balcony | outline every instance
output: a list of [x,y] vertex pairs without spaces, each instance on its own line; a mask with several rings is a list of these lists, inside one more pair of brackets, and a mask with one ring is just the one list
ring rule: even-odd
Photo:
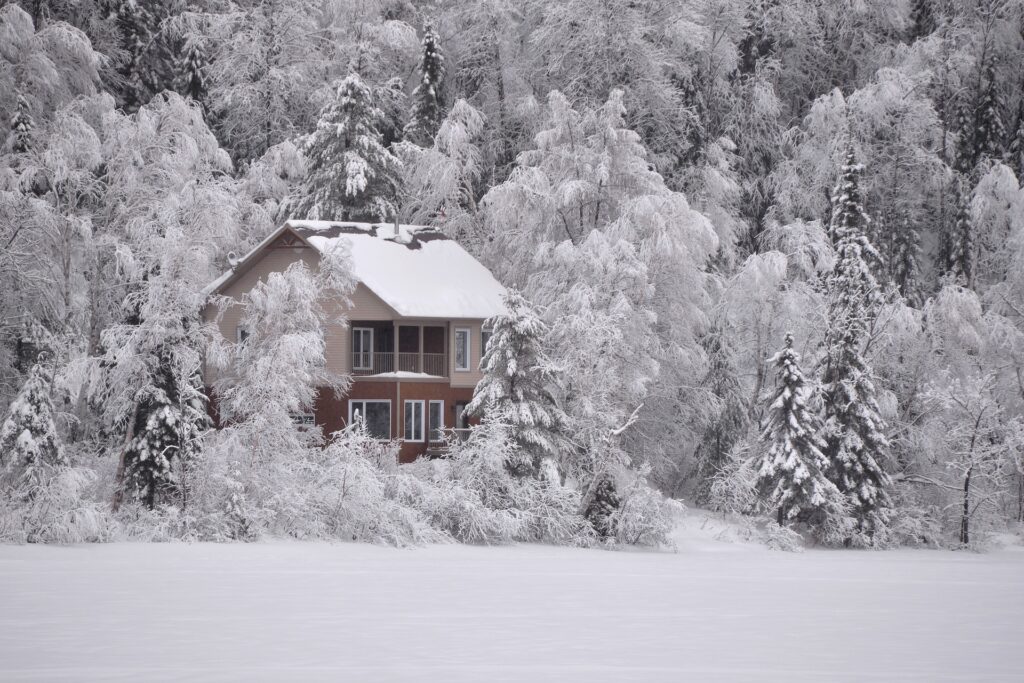
[[433,376],[443,377],[447,376],[447,355],[443,353],[400,352],[396,354],[392,352],[352,352],[352,376],[370,376],[396,372],[420,373]]

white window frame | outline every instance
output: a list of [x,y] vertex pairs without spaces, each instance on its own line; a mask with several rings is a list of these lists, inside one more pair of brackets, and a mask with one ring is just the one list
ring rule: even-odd
[[[425,441],[427,422],[425,411],[425,403],[423,400],[411,399],[404,399],[403,407],[402,428],[403,440],[407,442],[418,443],[422,443]],[[410,404],[418,406],[420,419],[419,428],[419,438],[409,438],[406,432],[406,426],[409,413]],[[414,437],[416,433],[415,412],[413,409],[413,433]]]
[[[430,438],[430,443],[439,443],[444,441],[444,400],[429,400],[428,402],[426,418],[427,434]],[[439,416],[441,423],[439,427],[434,425],[431,419],[431,408],[436,405],[440,406]],[[437,432],[437,439],[432,435]]]
[[[471,359],[471,328],[467,327],[456,327],[453,335],[454,345],[454,352],[455,370],[461,372],[469,372],[472,364]],[[465,357],[466,364],[463,366],[458,366],[459,346],[459,341],[460,333],[464,333],[466,350]]]
[[350,399],[348,402],[348,425],[353,424],[354,416],[354,405],[358,403],[364,405],[374,403],[383,404],[387,404],[389,408],[388,415],[388,434],[387,438],[376,438],[381,441],[388,441],[391,439],[392,419],[392,408],[390,399]]
[[[353,347],[352,352],[353,366],[353,370],[373,370],[374,358],[373,347],[374,349],[374,329],[371,327],[352,327],[352,339]],[[355,344],[354,341],[357,336],[365,332],[369,332],[369,351],[367,351],[365,345],[361,345],[361,350],[356,352],[354,348]],[[367,357],[369,360],[369,364],[365,366],[356,364],[357,353],[360,363]]]

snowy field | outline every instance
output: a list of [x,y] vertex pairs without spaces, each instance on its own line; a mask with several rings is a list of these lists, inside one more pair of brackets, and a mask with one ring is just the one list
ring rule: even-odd
[[870,552],[822,551],[789,554],[682,533],[678,553],[609,552],[532,546],[502,547],[448,546],[401,550],[361,545],[312,543],[117,545],[72,547],[0,546],[0,680],[161,680],[500,681],[1021,681],[1024,664],[1024,552],[1008,550],[980,554],[927,551]]

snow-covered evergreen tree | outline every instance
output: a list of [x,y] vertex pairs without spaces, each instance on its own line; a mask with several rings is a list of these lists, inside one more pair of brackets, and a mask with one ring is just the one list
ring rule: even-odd
[[911,40],[927,37],[935,30],[936,26],[935,10],[933,4],[933,0],[912,0],[911,9]]
[[842,168],[842,176],[833,197],[834,212],[830,229],[837,245],[837,261],[827,283],[828,319],[822,362],[822,389],[825,406],[825,426],[823,434],[827,443],[828,477],[848,498],[860,532],[869,537],[885,523],[885,511],[891,504],[886,490],[890,480],[882,466],[888,446],[885,423],[880,413],[870,367],[864,355],[881,301],[881,294],[868,260],[879,258],[873,247],[864,235],[869,219],[861,203],[859,184],[862,168],[851,149]]
[[207,65],[207,59],[201,45],[197,39],[191,36],[186,39],[181,56],[178,60],[177,68],[179,81],[179,91],[185,96],[202,103],[206,93],[206,77],[204,71]]
[[20,391],[8,408],[6,415],[0,427],[0,475],[7,475],[13,485],[40,483],[48,468],[65,466],[68,462],[54,422],[54,412],[51,395],[53,382],[51,370],[47,367],[45,359],[40,359],[31,369]]
[[703,342],[708,358],[708,371],[702,383],[703,388],[711,394],[715,403],[710,422],[697,449],[696,456],[699,477],[696,500],[700,504],[706,504],[709,499],[710,488],[715,478],[727,464],[730,452],[737,441],[743,437],[750,422],[745,392],[738,374],[736,351],[732,338],[719,327],[711,332]]
[[971,194],[965,177],[959,177],[955,182],[956,211],[949,241],[949,261],[947,265],[947,271],[965,286],[970,287],[974,286],[976,256],[975,251],[975,231],[970,208]]
[[779,525],[800,521],[818,525],[842,513],[844,503],[839,490],[825,475],[829,462],[823,451],[828,447],[821,436],[821,420],[810,403],[813,391],[801,371],[799,354],[793,349],[793,334],[786,334],[785,347],[768,362],[777,368],[777,391],[768,406],[767,424],[760,439],[768,447],[761,460],[756,487],[766,507],[775,511]]
[[445,115],[445,105],[443,95],[443,81],[445,74],[444,56],[440,44],[440,39],[432,25],[428,24],[425,28],[422,44],[422,54],[419,65],[420,81],[412,93],[412,108],[409,122],[405,128],[405,138],[414,143],[425,147],[431,144],[441,122]]
[[976,107],[972,141],[973,148],[972,155],[975,165],[984,158],[995,159],[1001,158],[1006,134],[1003,118],[1003,104],[995,67],[995,59],[991,57],[985,61],[983,72],[984,88],[980,94]]
[[904,216],[898,223],[893,240],[893,252],[890,267],[893,282],[908,304],[917,307],[923,303],[923,295],[921,289],[921,239],[919,230]]
[[381,131],[382,113],[373,101],[372,91],[356,74],[347,77],[338,87],[335,100],[322,111],[317,127],[307,142],[308,171],[305,194],[298,201],[294,209],[296,215],[312,219],[337,220],[363,219],[373,221],[389,219],[397,212],[397,195],[400,184],[401,162],[382,143]]
[[491,330],[487,349],[481,361],[483,377],[475,389],[473,400],[466,409],[472,414],[482,415],[487,419],[497,419],[507,426],[509,435],[515,445],[512,460],[506,464],[512,473],[521,476],[539,474],[542,462],[546,457],[558,462],[563,438],[559,432],[564,426],[565,418],[551,393],[555,379],[543,349],[543,341],[548,328],[519,292],[512,290],[505,297],[506,313],[490,318],[485,325]]
[[12,152],[23,153],[29,151],[32,146],[32,135],[35,124],[30,112],[28,103],[23,94],[19,94],[17,98],[17,110],[10,122],[12,140],[11,145]]
[[123,453],[122,488],[135,499],[151,508],[161,501],[174,499],[187,494],[180,486],[184,474],[201,452],[201,435],[211,425],[206,409],[207,399],[203,391],[199,375],[196,371],[184,376],[177,364],[176,347],[188,341],[169,336],[155,353],[152,382],[143,387],[137,396],[137,404],[130,430],[132,436]]

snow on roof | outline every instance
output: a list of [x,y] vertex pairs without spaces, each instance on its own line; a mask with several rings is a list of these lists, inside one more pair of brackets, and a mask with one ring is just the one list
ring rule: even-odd
[[[322,252],[341,239],[350,247],[355,277],[403,317],[462,319],[485,319],[505,311],[503,300],[506,290],[486,268],[460,246],[437,229],[428,226],[398,225],[383,223],[378,224],[300,220],[288,220],[284,226],[292,229],[317,250]],[[233,271],[229,271],[208,286],[207,293],[214,292],[230,279]],[[246,261],[281,231],[277,230],[241,260]]]

